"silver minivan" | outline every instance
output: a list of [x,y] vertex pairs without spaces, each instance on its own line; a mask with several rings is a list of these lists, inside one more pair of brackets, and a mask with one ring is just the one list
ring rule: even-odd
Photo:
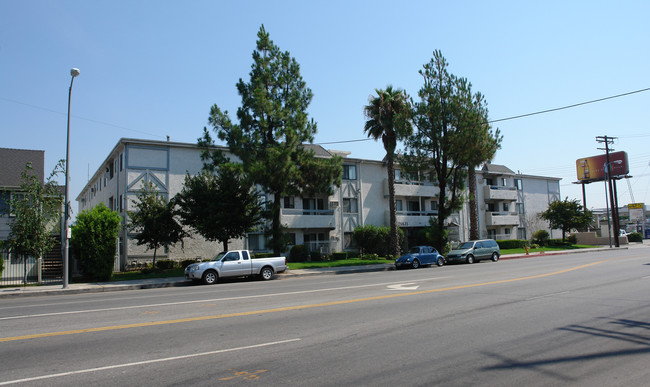
[[494,262],[498,261],[500,254],[500,249],[496,241],[492,239],[484,239],[482,240],[478,240],[465,242],[453,250],[449,252],[445,258],[446,262],[464,262],[470,264],[481,260],[490,259]]

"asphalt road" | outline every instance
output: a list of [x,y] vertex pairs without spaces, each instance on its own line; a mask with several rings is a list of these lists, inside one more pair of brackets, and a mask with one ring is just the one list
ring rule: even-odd
[[650,248],[635,249],[458,265],[411,270],[297,278],[264,282],[236,280],[211,286],[197,286],[105,293],[2,299],[0,305],[0,385],[235,385],[445,385],[518,386],[523,385],[648,386],[650,371]]

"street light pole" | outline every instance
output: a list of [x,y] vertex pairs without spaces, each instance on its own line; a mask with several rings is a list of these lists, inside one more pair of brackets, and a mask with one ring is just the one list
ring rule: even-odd
[[80,74],[79,69],[75,68],[70,69],[71,77],[71,81],[69,89],[67,125],[66,161],[65,164],[65,192],[64,215],[64,245],[63,268],[63,289],[68,288],[69,262],[69,240],[71,236],[69,226],[70,216],[69,193],[69,159],[70,137],[70,110],[71,94],[74,78]]

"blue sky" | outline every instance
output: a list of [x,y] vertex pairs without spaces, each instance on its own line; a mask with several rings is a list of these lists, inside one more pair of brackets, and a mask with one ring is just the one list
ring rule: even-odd
[[[315,95],[308,111],[318,124],[315,144],[365,139],[363,107],[376,89],[391,84],[415,96],[423,83],[418,71],[431,59],[433,50],[440,49],[449,63],[451,72],[472,82],[474,90],[486,95],[491,121],[650,88],[650,1],[552,1],[536,2],[506,1],[313,1],[0,1],[0,115],[1,147],[45,150],[47,171],[65,156],[66,117],[70,67],[82,70],[73,85],[71,132],[71,194],[74,199],[120,138],[124,137],[195,142],[206,125],[210,107],[215,103],[234,114],[241,101],[234,87],[239,78],[248,79],[257,32],[263,23],[275,44],[292,54],[301,66],[302,76]],[[493,162],[527,174],[561,177],[561,196],[582,199],[581,189],[576,184],[576,159],[601,154],[596,136],[606,135],[618,138],[612,148],[628,153],[634,202],[650,202],[650,90],[628,96],[545,114],[495,123],[505,138]],[[381,142],[365,141],[322,145],[326,148],[352,151],[351,157],[382,160],[384,152]],[[587,185],[587,208],[605,207],[603,183]],[[619,205],[633,202],[626,181],[618,182]]]

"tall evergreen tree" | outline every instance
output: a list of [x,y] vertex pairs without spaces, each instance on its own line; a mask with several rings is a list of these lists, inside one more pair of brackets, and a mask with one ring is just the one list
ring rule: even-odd
[[467,80],[449,73],[448,64],[440,51],[436,50],[433,54],[433,58],[419,71],[425,83],[419,91],[419,102],[415,102],[413,122],[416,130],[406,141],[407,154],[403,161],[408,170],[435,175],[440,191],[438,201],[438,215],[435,221],[436,228],[434,246],[442,252],[446,244],[445,221],[453,212],[460,209],[464,200],[462,194],[468,169],[473,169],[479,159],[488,159],[489,150],[500,143],[500,135],[492,133],[486,119],[487,113],[482,95],[471,93],[471,86]]
[[400,247],[398,243],[398,237],[395,202],[395,173],[394,169],[395,153],[398,141],[402,140],[411,134],[412,130],[410,119],[410,106],[407,94],[399,89],[394,89],[390,85],[384,90],[376,89],[377,96],[371,97],[368,105],[364,106],[364,114],[367,120],[364,127],[364,131],[368,136],[377,140],[381,139],[386,153],[389,195],[390,231],[389,252],[394,256],[398,256],[400,252]]
[[471,83],[464,78],[457,78],[459,92],[456,98],[458,104],[461,108],[456,118],[459,131],[458,140],[460,144],[460,148],[464,150],[459,156],[459,162],[465,164],[467,168],[468,180],[470,227],[470,239],[480,239],[478,220],[477,192],[475,168],[483,163],[491,160],[500,146],[502,139],[499,129],[493,131],[488,119],[487,103],[483,95],[479,92],[473,93]]
[[[258,38],[250,73],[250,81],[244,82],[241,78],[236,86],[241,99],[241,106],[237,111],[238,125],[232,122],[227,111],[222,111],[216,104],[211,108],[209,122],[219,139],[226,142],[231,152],[238,157],[247,176],[265,192],[274,198],[269,202],[271,223],[271,246],[276,255],[284,250],[280,218],[281,200],[286,195],[299,195],[306,196],[318,193],[332,194],[332,185],[340,186],[342,170],[341,157],[317,158],[312,150],[302,144],[312,143],[317,130],[314,120],[308,118],[307,110],[313,94],[301,77],[299,65],[289,52],[282,52],[271,40],[263,25],[257,34]],[[204,134],[199,144],[205,146],[213,145],[213,140],[205,127]],[[214,153],[207,151],[206,155],[211,157]]]

